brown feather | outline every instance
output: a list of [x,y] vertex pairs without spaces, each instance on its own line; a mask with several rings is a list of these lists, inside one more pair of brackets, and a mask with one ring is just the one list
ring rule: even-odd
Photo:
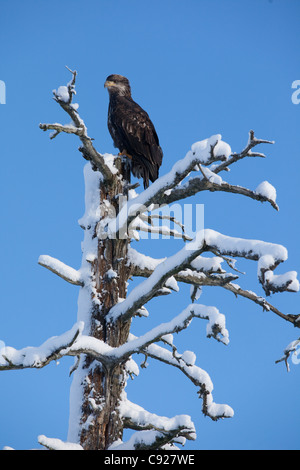
[[108,114],[108,128],[113,140],[115,146],[121,152],[125,151],[132,157],[131,164],[131,168],[133,175],[144,180],[144,187],[147,188],[149,184],[149,178],[153,182],[159,177],[159,168],[162,163],[163,152],[159,144],[159,140],[153,124],[146,111],[144,110],[132,99],[129,81],[124,77],[117,75],[112,75],[107,78],[106,84],[115,84],[107,86],[110,98]]

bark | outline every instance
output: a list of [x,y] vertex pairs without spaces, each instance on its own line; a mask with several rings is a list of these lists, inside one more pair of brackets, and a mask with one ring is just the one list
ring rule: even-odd
[[[84,367],[87,371],[83,395],[80,443],[85,450],[101,450],[106,449],[115,441],[122,438],[123,428],[123,422],[117,410],[120,397],[126,383],[125,364],[119,364],[115,367],[105,366],[90,356],[86,356]],[[98,303],[94,303],[94,307],[92,311],[91,328],[89,335],[105,342],[112,347],[117,347],[127,342],[130,326],[130,321],[125,321],[120,320],[114,323],[108,323],[106,316],[109,311],[120,299],[126,297],[127,283],[130,273],[130,269],[127,265],[127,253],[129,240],[124,239],[98,239],[98,254],[92,265],[94,276]],[[116,178],[113,185],[101,185],[100,192],[100,207],[105,207],[102,201],[109,201],[118,213],[117,195],[126,193],[126,187],[129,183],[130,175],[128,165],[119,158],[116,164],[118,165],[123,178]],[[107,274],[112,270],[117,274],[112,277]],[[100,216],[105,217],[105,211]]]

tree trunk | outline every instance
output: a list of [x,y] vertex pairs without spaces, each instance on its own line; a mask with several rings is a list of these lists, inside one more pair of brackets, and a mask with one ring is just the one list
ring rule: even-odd
[[[123,423],[118,413],[118,406],[121,394],[126,384],[126,377],[125,364],[120,364],[113,368],[107,368],[91,357],[87,355],[81,365],[80,378],[82,390],[82,402],[78,439],[84,450],[106,450],[115,440],[122,439],[123,429]],[[126,297],[128,279],[130,275],[130,269],[127,265],[127,254],[129,241],[125,239],[106,239],[98,239],[97,255],[91,264],[91,271],[95,287],[94,298],[92,303],[89,335],[103,341],[113,347],[118,347],[127,341],[130,328],[130,321],[124,322],[120,320],[114,323],[108,323],[106,318],[109,311],[120,299]],[[115,210],[117,215],[119,208],[118,195],[127,195],[130,178],[130,171],[128,163],[117,157],[115,164],[123,178],[116,177],[113,186],[100,185],[100,197],[101,219],[107,215],[107,210]]]

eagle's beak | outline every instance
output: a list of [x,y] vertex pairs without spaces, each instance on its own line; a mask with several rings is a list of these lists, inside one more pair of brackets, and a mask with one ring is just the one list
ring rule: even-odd
[[104,85],[104,87],[116,86],[114,85],[116,84],[112,81],[106,81]]

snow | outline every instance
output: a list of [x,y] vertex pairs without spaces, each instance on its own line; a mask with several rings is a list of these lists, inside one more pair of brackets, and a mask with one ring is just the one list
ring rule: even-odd
[[193,245],[199,243],[199,239],[204,237],[207,245],[215,247],[219,250],[221,254],[232,254],[232,256],[241,256],[252,259],[258,259],[267,254],[272,255],[275,260],[285,261],[288,257],[286,248],[281,245],[257,240],[246,239],[231,237],[222,234],[210,229],[207,229],[203,232],[199,232],[193,242],[189,242],[193,250]]
[[173,276],[171,277],[166,281],[165,286],[176,292],[180,291],[179,290],[179,287],[177,282],[175,278]]
[[219,157],[223,157],[227,160],[231,154],[231,147],[226,143],[222,141],[222,135],[218,134],[210,137],[210,138],[194,143],[191,147],[192,154],[198,158],[200,163],[206,163],[210,160],[211,156],[209,153],[212,145],[214,148],[214,156]]
[[139,376],[139,368],[136,362],[131,358],[130,357],[126,363],[126,371],[131,375]]
[[147,353],[152,357],[158,357],[162,361],[175,366],[176,367],[180,366],[180,368],[192,381],[196,386],[202,387],[204,386],[206,391],[209,392],[206,396],[207,401],[209,409],[209,414],[217,419],[219,416],[226,417],[231,417],[234,415],[234,411],[232,409],[229,405],[219,405],[214,403],[212,395],[213,388],[213,384],[207,372],[195,365],[191,366],[186,365],[183,361],[174,356],[172,352],[153,343],[147,347]]
[[282,287],[288,286],[288,291],[299,292],[299,282],[297,278],[297,271],[291,271],[284,274],[278,275],[273,274],[273,270],[276,266],[276,260],[273,255],[263,255],[258,262],[258,275],[261,280],[264,284],[267,284],[269,288],[279,289]]
[[108,450],[134,450],[140,448],[144,446],[149,446],[155,442],[158,437],[163,437],[163,434],[157,431],[150,431],[141,431],[135,432],[127,442],[123,442],[120,440],[117,441],[110,446]]
[[206,167],[202,167],[202,171],[207,179],[212,183],[216,184],[221,185],[223,181],[221,177],[220,176],[216,174],[208,168]]
[[48,438],[44,435],[40,435],[39,437],[38,435],[38,442],[45,447],[46,447],[52,450],[83,450],[82,446],[78,444],[73,443],[69,442],[65,442],[59,439],[55,438]]
[[189,366],[193,366],[194,365],[196,360],[196,356],[194,352],[193,351],[189,351],[187,350],[181,355],[181,359]]
[[38,260],[39,264],[45,266],[49,269],[56,272],[62,277],[66,278],[70,280],[74,283],[79,283],[82,281],[80,272],[58,260],[50,256],[46,255],[41,255]]
[[[90,330],[90,312],[93,307],[92,302],[92,297],[96,303],[98,298],[95,295],[95,287],[91,281],[91,261],[95,259],[97,255],[97,238],[93,237],[94,233],[95,227],[100,218],[100,209],[99,205],[100,195],[100,191],[101,173],[93,171],[89,161],[84,167],[85,193],[85,212],[83,216],[79,221],[79,225],[85,227],[82,245],[82,264],[80,269],[81,277],[84,282],[84,286],[80,288],[78,300],[78,310],[77,317],[78,321],[84,322],[84,328],[83,333],[88,335]],[[70,442],[78,442],[78,438],[80,431],[80,420],[83,395],[83,385],[87,372],[83,367],[83,360],[81,359],[78,367],[73,373],[73,378],[70,393],[70,406],[68,440]]]
[[[287,259],[287,249],[281,245],[265,242],[258,240],[252,240],[230,237],[222,234],[210,229],[205,229],[198,232],[193,241],[186,243],[184,247],[175,254],[157,264],[152,274],[145,280],[132,290],[124,301],[114,306],[110,311],[108,318],[113,321],[130,310],[140,299],[148,294],[159,285],[160,280],[169,273],[173,274],[180,265],[183,269],[201,254],[201,250],[206,246],[218,251],[223,255],[239,256],[259,261],[257,260],[266,255],[270,255],[270,260],[276,260],[276,262],[281,262]],[[152,261],[143,257],[143,262]],[[266,256],[263,263],[267,263]],[[135,259],[137,254],[133,253]]]
[[267,181],[263,181],[263,182],[259,184],[255,191],[256,193],[267,198],[268,199],[273,201],[276,202],[276,189]]
[[225,272],[222,268],[221,264],[224,262],[223,258],[219,257],[215,257],[207,258],[209,257],[204,257],[200,255],[200,256],[196,257],[191,263],[191,266],[199,272],[212,272],[217,273],[215,272],[223,273]]
[[289,344],[284,350],[284,353],[287,354],[294,351],[298,348],[298,346],[300,343],[300,339],[296,339],[298,340],[295,340],[290,343]]
[[8,362],[21,367],[42,367],[44,362],[55,352],[63,348],[67,348],[74,338],[76,334],[81,334],[84,326],[83,322],[78,322],[67,332],[59,336],[55,336],[48,339],[40,347],[27,347],[17,350],[11,347],[7,346],[1,349],[0,362],[0,368],[6,366]]
[[107,278],[110,279],[114,279],[118,276],[117,271],[116,273],[113,269],[109,269],[106,273]]
[[[234,413],[231,406],[215,404],[212,396],[213,384],[208,374],[196,365],[196,354],[188,350],[180,354],[174,354],[173,333],[188,327],[194,317],[206,319],[206,336],[215,338],[226,345],[229,343],[229,335],[225,322],[225,317],[217,308],[198,304],[191,304],[178,315],[168,322],[161,323],[139,337],[129,336],[128,342],[116,348],[111,347],[102,341],[89,336],[91,311],[93,304],[99,302],[92,279],[91,262],[96,259],[98,239],[93,236],[100,219],[99,190],[102,178],[100,173],[93,171],[88,162],[84,169],[86,191],[85,196],[85,213],[78,223],[85,228],[82,246],[83,255],[81,268],[76,270],[49,256],[43,255],[39,258],[40,262],[75,282],[82,282],[78,300],[78,322],[70,331],[58,337],[51,338],[38,348],[24,348],[18,351],[8,347],[2,348],[0,352],[0,367],[7,364],[5,357],[14,364],[21,364],[27,367],[40,367],[53,352],[62,347],[66,348],[65,353],[81,354],[84,350],[105,364],[111,364],[119,360],[126,361],[126,370],[129,375],[139,375],[139,367],[131,356],[136,353],[145,352],[161,361],[177,367],[205,392],[205,404],[208,414],[213,418],[232,417]],[[205,257],[200,254],[210,248],[222,255],[240,256],[258,261],[258,275],[261,281],[279,287],[288,283],[289,290],[299,290],[298,274],[294,271],[279,275],[274,275],[273,270],[279,263],[287,259],[287,250],[281,245],[254,240],[229,237],[209,229],[198,231],[193,241],[186,243],[182,249],[168,258],[155,259],[140,253],[129,246],[128,251],[128,263],[136,266],[143,270],[150,270],[152,274],[132,290],[126,299],[122,299],[109,311],[108,320],[113,321],[127,313],[129,309],[144,315],[149,314],[141,304],[141,299],[146,299],[144,303],[150,298],[149,293],[161,289],[178,291],[178,285],[174,276],[178,272],[188,272],[190,267],[200,273],[224,273],[222,266],[223,260],[222,256]],[[191,164],[208,164],[211,160],[213,147],[214,156],[226,159],[231,155],[231,148],[217,135],[203,141],[195,143],[184,159],[176,163],[168,174],[162,177],[139,195],[132,193],[131,197],[123,206],[116,220],[108,220],[106,229],[109,236],[113,236],[118,230],[126,225],[128,216],[133,217],[139,211],[150,211],[143,206],[160,190],[166,188],[165,194],[170,194],[177,174],[189,168]],[[151,431],[147,430],[136,433],[126,443],[119,441],[112,445],[110,449],[131,449],[154,442],[161,433],[184,427],[194,437],[194,426],[189,416],[181,415],[170,418],[153,414],[130,402],[124,392],[119,407],[120,414],[142,427],[151,424],[155,430]],[[39,442],[44,446],[58,450],[63,449],[82,450],[81,446],[72,443],[77,442],[81,428],[80,421],[84,382],[88,373],[82,359],[73,375],[70,398],[70,414],[68,442],[39,436]],[[275,201],[276,191],[271,184],[265,181],[256,188],[256,193]],[[203,171],[206,178],[216,184],[222,184],[222,178],[204,166]],[[135,228],[145,229],[146,225],[138,216],[132,225],[132,234],[138,238]],[[105,154],[104,158],[112,173],[116,174],[113,155]],[[68,87],[59,87],[57,94],[64,101],[69,100]],[[93,410],[99,410],[100,406],[91,395],[88,402]],[[112,281],[118,274],[111,268],[107,273],[107,277]],[[160,340],[165,341],[173,351],[154,344]],[[72,340],[77,331],[79,334],[73,346],[67,346]]]
[[298,292],[299,290],[299,282],[297,278],[297,272],[295,271],[291,271],[286,273],[282,275],[274,275],[273,271],[269,270],[264,273],[264,278],[265,282],[270,284],[271,285],[276,289],[287,285],[289,291]]
[[232,408],[227,405],[213,403],[211,395],[208,395],[207,400],[207,409],[209,416],[217,418],[223,417],[224,418],[231,418],[234,416],[234,412]]
[[125,418],[129,419],[133,422],[139,426],[146,426],[150,424],[156,429],[167,432],[180,428],[185,429],[192,433],[195,433],[194,425],[191,420],[190,416],[186,415],[178,415],[174,417],[170,418],[163,416],[159,416],[155,414],[149,412],[140,406],[131,402],[127,399],[127,395],[125,391],[123,391],[119,407],[120,415]]
[[67,103],[69,100],[70,99],[69,94],[68,87],[66,86],[61,86],[57,89],[59,90],[53,90],[53,94],[54,92],[56,96],[60,98],[59,99]]
[[141,253],[136,250],[130,246],[128,248],[128,265],[132,264],[135,266],[137,266],[142,270],[148,269],[152,271],[162,262],[167,259],[166,258],[156,259]]
[[231,149],[229,145],[221,140],[221,135],[215,135],[192,145],[191,150],[189,150],[184,158],[176,162],[170,172],[162,176],[135,198],[129,201],[123,206],[118,215],[116,220],[113,220],[108,223],[107,231],[110,237],[113,238],[117,232],[126,233],[127,229],[128,229],[127,224],[128,217],[135,217],[140,212],[146,212],[150,210],[149,206],[149,202],[159,191],[163,190],[165,192],[173,188],[177,175],[183,173],[194,164],[200,163],[207,164],[211,159],[211,147],[215,146],[214,151],[216,156],[222,156],[226,159],[231,155]]
[[103,156],[105,164],[107,165],[112,173],[112,174],[116,174],[118,173],[118,169],[116,168],[114,164],[115,156],[111,154],[105,153],[104,152]]

